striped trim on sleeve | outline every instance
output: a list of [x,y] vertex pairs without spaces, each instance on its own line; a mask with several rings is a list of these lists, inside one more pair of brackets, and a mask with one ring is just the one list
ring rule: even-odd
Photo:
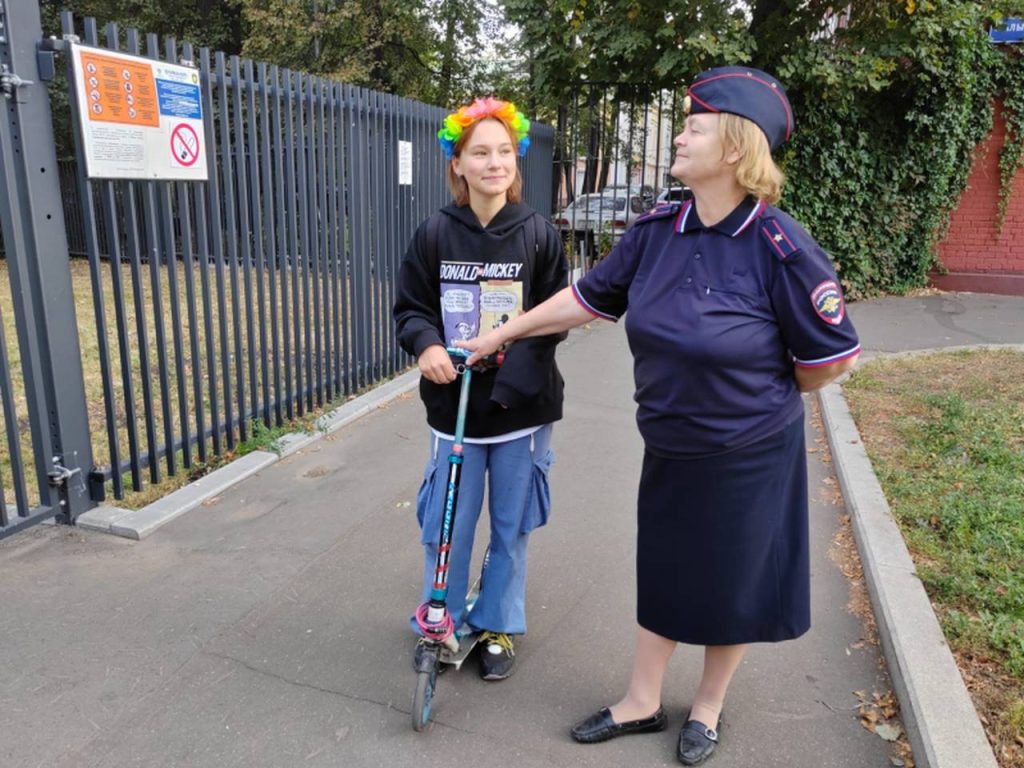
[[574,284],[571,286],[573,295],[579,304],[588,312],[597,317],[615,322],[617,319],[615,316],[601,312],[589,304],[579,291],[578,284]]
[[794,358],[795,364],[800,367],[809,368],[823,367],[852,357],[861,351],[861,347],[859,343],[850,349],[836,354],[821,358],[810,360],[802,360],[798,358]]

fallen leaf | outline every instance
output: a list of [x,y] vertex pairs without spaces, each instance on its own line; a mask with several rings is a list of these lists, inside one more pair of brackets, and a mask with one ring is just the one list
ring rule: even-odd
[[900,737],[901,729],[897,726],[883,723],[875,727],[875,733],[884,740],[891,742],[896,740]]

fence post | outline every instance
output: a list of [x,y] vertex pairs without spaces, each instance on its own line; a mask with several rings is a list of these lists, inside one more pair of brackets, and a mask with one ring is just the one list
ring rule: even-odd
[[6,113],[0,123],[0,225],[3,229],[33,441],[41,504],[50,506],[62,522],[71,522],[93,505],[88,492],[88,477],[93,465],[73,292],[49,98],[41,75],[50,76],[41,65],[49,54],[39,52],[42,33],[39,0],[0,0],[0,104]]

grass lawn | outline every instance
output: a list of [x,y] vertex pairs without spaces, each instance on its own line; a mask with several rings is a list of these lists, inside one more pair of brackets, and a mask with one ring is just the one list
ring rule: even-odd
[[859,368],[842,387],[870,457],[964,677],[1003,768],[1024,768],[1024,352],[982,350],[873,361]]

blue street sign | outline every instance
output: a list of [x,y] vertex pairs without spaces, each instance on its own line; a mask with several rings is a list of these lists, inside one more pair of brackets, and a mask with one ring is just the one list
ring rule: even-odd
[[1000,26],[990,28],[989,32],[990,40],[995,43],[1019,43],[1024,41],[1024,19],[1015,17],[1006,17]]

